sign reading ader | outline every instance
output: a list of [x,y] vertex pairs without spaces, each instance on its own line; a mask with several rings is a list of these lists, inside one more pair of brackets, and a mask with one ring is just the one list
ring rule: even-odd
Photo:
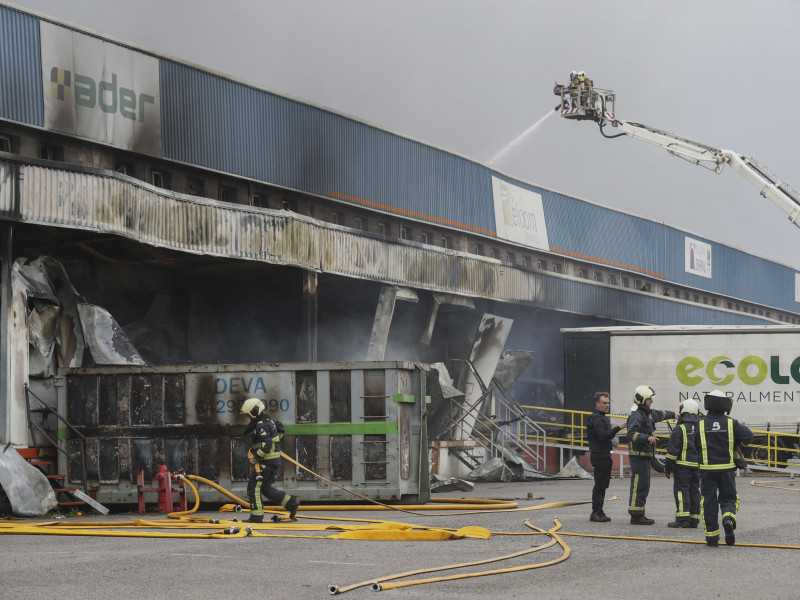
[[76,135],[133,151],[155,155],[162,155],[159,79],[159,67],[156,59],[111,43],[49,23],[41,21],[40,28],[45,128]]
[[492,181],[497,237],[505,239],[529,247],[549,251],[549,246],[541,196],[536,193],[514,185],[492,176]]

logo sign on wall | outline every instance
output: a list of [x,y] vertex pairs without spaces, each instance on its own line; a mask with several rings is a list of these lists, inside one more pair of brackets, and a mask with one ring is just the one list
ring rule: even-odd
[[685,236],[685,272],[708,278],[712,278],[712,250],[711,245]]
[[162,155],[162,150],[158,60],[154,58],[57,25],[41,21],[40,26],[45,128],[71,134],[147,154]]
[[800,302],[800,273],[795,273],[795,300],[796,302]]
[[544,250],[550,250],[549,246],[541,196],[536,193],[511,184],[492,176],[492,182],[497,236],[504,239],[529,247]]

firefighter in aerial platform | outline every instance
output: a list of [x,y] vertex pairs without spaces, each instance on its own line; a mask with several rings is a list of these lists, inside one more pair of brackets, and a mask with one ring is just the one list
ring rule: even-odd
[[635,388],[634,403],[631,413],[627,421],[631,478],[630,495],[628,510],[631,524],[642,525],[654,525],[654,520],[647,518],[645,514],[645,506],[650,487],[650,475],[651,465],[655,455],[654,451],[657,440],[654,435],[656,422],[676,418],[673,411],[651,409],[651,405],[656,394],[651,386],[643,385]]
[[581,106],[585,107],[589,107],[589,102],[592,91],[593,85],[593,81],[587,77],[584,71],[578,71],[578,77],[580,82],[581,90]]
[[250,398],[243,403],[241,413],[247,415],[251,420],[244,433],[250,435],[251,447],[248,453],[248,458],[253,466],[247,486],[247,494],[250,505],[250,516],[246,522],[259,523],[263,522],[262,494],[275,504],[282,506],[288,510],[290,519],[294,519],[299,505],[298,497],[287,494],[273,486],[274,481],[282,474],[283,469],[280,454],[280,435],[276,423],[270,418],[263,401],[257,398]]
[[569,91],[571,107],[569,108],[578,108],[581,100],[582,86],[582,82],[577,69],[570,72]]
[[736,467],[735,450],[738,446],[751,444],[753,437],[752,431],[729,416],[732,406],[732,399],[726,396],[723,391],[715,390],[704,396],[704,404],[707,414],[701,420],[695,437],[700,459],[699,464],[701,475],[701,513],[704,524],[706,543],[710,546],[718,546],[720,533],[719,526],[719,512],[722,511],[722,523],[725,534],[725,543],[729,546],[734,545],[737,514],[740,500],[736,490],[735,473]]

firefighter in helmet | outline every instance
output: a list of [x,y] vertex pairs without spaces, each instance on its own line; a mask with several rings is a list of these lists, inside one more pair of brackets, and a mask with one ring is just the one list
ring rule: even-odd
[[695,437],[700,419],[698,403],[692,399],[686,399],[679,407],[678,426],[673,430],[669,440],[664,468],[668,479],[674,472],[673,490],[676,506],[676,520],[667,524],[671,528],[698,528],[700,513],[700,477],[698,465],[698,452],[695,442]]
[[650,470],[655,454],[654,450],[657,440],[654,435],[656,422],[676,418],[673,411],[651,409],[656,393],[650,386],[642,385],[635,389],[633,407],[627,421],[631,477],[630,496],[628,509],[631,524],[644,525],[651,525],[655,522],[645,516],[645,506],[650,487]]
[[250,504],[250,516],[246,522],[257,523],[263,522],[262,494],[268,498],[273,504],[282,506],[288,510],[290,519],[294,519],[299,505],[298,497],[287,494],[272,485],[278,477],[282,478],[282,461],[280,455],[280,435],[276,422],[271,419],[262,400],[255,398],[249,398],[242,404],[241,412],[251,419],[244,433],[250,436],[251,446],[248,452],[248,458],[253,466],[248,483],[247,490],[248,500]]
[[734,453],[737,446],[750,444],[753,439],[752,431],[729,416],[732,406],[732,399],[719,389],[704,395],[704,407],[707,413],[700,421],[695,439],[699,454],[699,466],[701,473],[701,514],[704,525],[706,543],[710,546],[718,546],[720,533],[719,526],[719,512],[722,511],[722,525],[725,532],[725,543],[729,546],[734,545],[737,514],[740,501],[736,488],[735,474],[736,468]]

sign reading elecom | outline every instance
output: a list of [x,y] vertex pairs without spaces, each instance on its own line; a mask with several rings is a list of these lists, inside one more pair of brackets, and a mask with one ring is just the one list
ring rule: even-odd
[[495,212],[497,236],[529,247],[549,251],[549,247],[541,195],[511,184],[492,176],[492,182]]
[[708,278],[712,278],[712,252],[709,244],[687,237],[685,237],[685,272],[701,276]]
[[76,135],[142,153],[162,155],[158,63],[156,59],[72,30],[41,21],[40,26],[45,128]]

